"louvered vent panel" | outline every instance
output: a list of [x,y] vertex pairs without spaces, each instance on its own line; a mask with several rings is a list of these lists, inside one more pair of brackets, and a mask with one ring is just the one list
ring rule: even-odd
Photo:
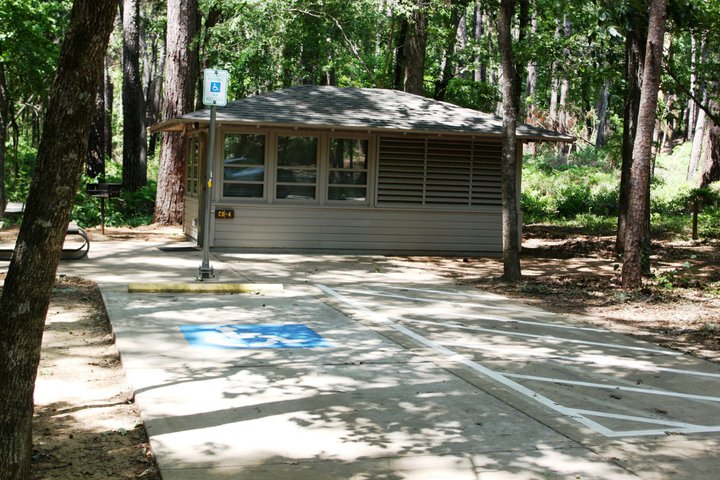
[[391,203],[468,206],[479,205],[501,205],[500,165],[501,144],[492,142],[455,140],[444,138],[423,139],[400,137],[382,137],[380,143],[378,193],[378,202],[386,204]]
[[470,205],[470,172],[472,156],[472,143],[465,141],[455,141],[444,139],[428,139],[427,160],[426,191],[426,204],[455,205]]
[[471,205],[502,205],[501,168],[502,145],[499,143],[479,141],[476,140],[474,144],[472,163],[471,181],[472,185]]
[[404,203],[423,204],[423,200],[425,176],[425,152],[426,148],[424,139],[390,138],[383,138],[380,142],[378,192],[378,201],[384,203]]

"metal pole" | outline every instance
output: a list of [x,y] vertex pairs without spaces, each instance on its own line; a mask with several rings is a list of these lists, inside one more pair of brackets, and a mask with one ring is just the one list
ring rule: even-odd
[[215,140],[216,106],[211,106],[211,113],[209,131],[209,142],[208,153],[206,161],[206,168],[207,178],[204,202],[203,242],[203,259],[198,271],[198,275],[197,280],[202,280],[214,277],[214,270],[209,261],[210,226],[211,218],[212,189],[213,185],[213,168]]

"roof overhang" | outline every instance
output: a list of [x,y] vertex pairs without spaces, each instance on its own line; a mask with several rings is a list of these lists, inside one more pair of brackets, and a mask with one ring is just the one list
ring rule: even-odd
[[[498,138],[502,136],[502,120],[497,117],[446,103],[394,90],[341,88],[333,87],[301,86],[249,97],[233,102],[216,110],[216,120],[219,125],[254,128],[313,129],[352,131],[380,134],[401,134]],[[210,120],[210,109],[203,109],[150,126],[149,132],[184,132],[190,129],[206,128]],[[525,124],[518,124],[516,132],[518,140],[525,142],[574,142],[574,137],[557,132]]]

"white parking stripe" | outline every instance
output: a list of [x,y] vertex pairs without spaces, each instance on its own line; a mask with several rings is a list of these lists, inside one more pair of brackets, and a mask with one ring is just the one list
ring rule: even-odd
[[[512,324],[518,324],[535,326],[539,326],[545,328],[553,328],[578,331],[584,331],[600,333],[609,333],[609,331],[601,328],[585,327],[580,327],[571,325],[545,322],[547,323],[514,319],[483,314],[465,314],[452,312],[448,314],[447,310],[431,309],[424,309],[420,308],[407,308],[408,311],[416,311],[420,310],[426,316],[432,316],[436,318],[440,315],[444,314],[457,318],[464,318],[482,321],[489,321]],[[456,323],[454,325],[463,325]]]
[[406,291],[411,291],[458,296],[461,296],[471,298],[492,299],[501,300],[508,300],[508,298],[503,296],[490,293],[480,293],[480,292],[472,294],[469,293],[429,289],[413,288],[409,287],[388,285],[383,285],[382,288],[387,289],[392,289]]
[[[402,300],[407,300],[424,303],[447,304],[458,306],[478,308],[507,311],[518,311],[522,312],[526,310],[517,308],[501,307],[491,305],[475,303],[468,303],[442,300],[418,298],[379,292],[365,290],[342,288],[343,293],[353,293],[370,296],[376,296],[390,298],[394,298]],[[533,315],[538,315],[553,316],[553,314],[546,312],[539,312],[532,311]]]
[[658,389],[630,387],[626,386],[605,384],[567,380],[555,378],[526,375],[520,374],[504,373],[506,377],[516,378],[534,381],[587,387],[617,391],[676,397],[694,400],[702,400],[714,402],[720,402],[720,397],[697,395]]
[[[372,321],[381,323],[410,338],[419,344],[427,347],[445,356],[450,360],[464,365],[489,378],[537,402],[546,407],[570,418],[586,426],[607,437],[644,436],[654,436],[672,433],[699,433],[720,432],[720,426],[704,426],[675,421],[633,416],[566,407],[537,392],[530,389],[508,378],[512,376],[545,379],[545,377],[532,377],[513,374],[502,374],[480,364],[395,322],[386,316],[373,311],[355,300],[339,293],[325,285],[317,284],[316,286],[328,295],[346,304]],[[660,425],[664,425],[670,428],[621,431],[612,430],[589,417],[598,417]],[[691,399],[690,395],[657,390],[639,389],[644,393],[671,394]],[[713,397],[692,396],[698,399],[718,401]],[[576,382],[580,384],[607,387],[603,384],[591,384],[583,382]],[[493,333],[501,333],[494,330],[488,330]],[[661,353],[667,353],[659,350],[651,350]],[[444,326],[448,325],[434,322],[439,325]],[[618,346],[610,344],[611,348]],[[620,387],[627,389],[631,387]]]
[[[513,336],[533,339],[542,341],[546,343],[568,343],[595,346],[625,350],[651,352],[651,353],[674,356],[680,356],[684,354],[669,350],[665,350],[642,347],[637,347],[615,344],[572,339],[547,335],[539,335],[493,329],[429,321],[424,320],[410,319],[403,317],[403,321],[410,323],[441,326],[493,334],[503,336]],[[478,344],[461,343],[444,343],[445,345],[469,348],[473,348]]]

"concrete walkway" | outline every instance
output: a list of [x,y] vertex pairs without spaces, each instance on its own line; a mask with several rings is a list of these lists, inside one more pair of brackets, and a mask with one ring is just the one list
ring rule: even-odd
[[284,293],[271,295],[129,294],[127,283],[154,281],[192,281],[200,261],[200,251],[162,251],[150,242],[95,242],[87,259],[61,264],[61,273],[88,277],[100,283],[127,375],[133,388],[164,479],[538,479],[711,478],[720,467],[720,366],[713,364],[469,288],[457,286],[422,263],[378,256],[363,256],[215,253],[211,259],[222,281],[284,283]]

